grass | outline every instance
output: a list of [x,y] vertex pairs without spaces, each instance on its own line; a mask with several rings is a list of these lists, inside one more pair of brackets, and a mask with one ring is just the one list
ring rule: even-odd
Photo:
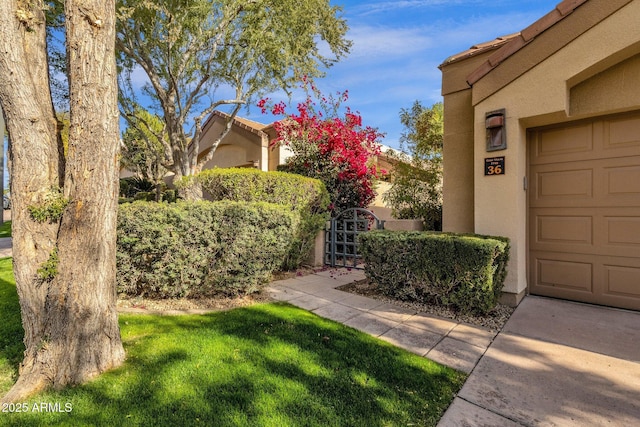
[[2,225],[0,225],[0,238],[11,237],[11,222],[10,220],[8,221],[4,221]]
[[[84,385],[42,394],[27,402],[28,413],[0,413],[0,425],[15,426],[148,426],[191,426],[204,425],[227,426],[370,426],[435,425],[463,383],[463,374],[407,352],[352,329],[283,303],[274,303],[197,316],[120,315],[122,338],[128,357],[124,365]],[[0,340],[0,383],[0,395],[6,392],[10,384],[5,380],[15,373],[21,350],[21,333],[18,301],[12,279],[5,271],[7,259],[0,261]],[[60,412],[35,412],[42,401]]]
[[[24,334],[21,322],[19,301],[15,286],[12,269],[12,258],[2,258],[0,261],[0,396],[4,394],[15,381],[16,367],[21,360],[24,347],[22,341]],[[4,413],[0,412],[0,425],[2,425]]]

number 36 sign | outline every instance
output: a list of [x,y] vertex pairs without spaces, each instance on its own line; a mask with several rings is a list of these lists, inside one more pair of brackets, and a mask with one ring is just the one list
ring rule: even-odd
[[485,176],[497,175],[501,175],[505,174],[505,157],[494,157],[490,158],[485,158],[484,173]]

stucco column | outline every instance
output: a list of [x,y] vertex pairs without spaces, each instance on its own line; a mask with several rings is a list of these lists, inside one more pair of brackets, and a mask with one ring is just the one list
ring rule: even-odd
[[[474,220],[476,233],[481,234],[509,237],[511,244],[511,248],[508,272],[503,291],[505,295],[504,302],[514,305],[523,297],[527,287],[527,249],[526,245],[527,215],[527,199],[524,187],[524,179],[526,175],[526,130],[522,129],[516,118],[509,116],[509,111],[506,112],[507,150],[487,152],[486,148],[485,113],[498,109],[480,105],[476,107],[474,173],[475,190],[474,195],[475,205]],[[505,166],[503,175],[485,176],[485,158],[504,157]]]

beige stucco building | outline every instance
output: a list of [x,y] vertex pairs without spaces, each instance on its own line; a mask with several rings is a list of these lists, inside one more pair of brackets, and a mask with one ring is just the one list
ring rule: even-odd
[[[274,171],[279,164],[283,164],[287,157],[293,154],[287,146],[270,147],[270,143],[275,137],[275,132],[272,124],[267,125],[236,116],[232,122],[230,131],[221,142],[211,160],[204,165],[203,169],[235,167],[250,167],[265,171]],[[204,123],[200,146],[199,159],[207,155],[213,144],[222,133],[229,119],[228,114],[215,110]]]
[[[204,165],[203,170],[214,168],[243,167],[255,168],[264,171],[275,171],[279,165],[284,164],[287,158],[294,153],[286,146],[272,146],[272,142],[277,136],[272,124],[264,124],[236,116],[232,122],[230,131],[221,142],[211,160]],[[213,145],[227,124],[229,116],[225,113],[216,110],[209,117],[203,127],[203,133],[201,138],[199,159],[207,155]],[[391,208],[387,206],[383,199],[383,195],[392,185],[388,182],[381,180],[376,187],[377,196],[369,208],[381,219],[392,220]],[[380,169],[391,172],[395,161],[384,153],[376,157],[376,166]]]
[[564,0],[548,14],[519,33],[479,45],[449,58],[442,64],[444,107],[444,187],[443,230],[508,236],[512,244],[509,272],[505,286],[505,301],[515,305],[527,293],[640,310],[640,87],[640,0]]

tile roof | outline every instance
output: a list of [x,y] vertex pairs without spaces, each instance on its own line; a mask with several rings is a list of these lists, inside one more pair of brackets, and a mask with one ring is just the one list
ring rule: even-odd
[[559,22],[588,0],[564,0],[556,6],[556,8],[520,32],[519,35],[513,38],[495,53],[489,57],[487,63],[480,67],[470,75],[467,80],[470,85],[472,85],[483,77],[505,60],[530,42],[537,36]]
[[[263,137],[265,130],[271,126],[237,116],[235,116],[233,120],[233,124],[248,131]],[[226,120],[230,119],[230,115],[218,110],[214,110],[210,116],[206,120],[203,128],[207,127],[208,123],[213,121],[216,116]]]
[[537,36],[563,19],[577,8],[589,0],[565,0],[557,4],[553,10],[520,32],[505,36],[499,37],[491,41],[475,45],[465,51],[447,58],[441,66],[445,66],[491,50],[497,50],[488,59],[468,77],[468,83],[472,85],[483,77],[505,60],[530,42]]
[[519,36],[521,34],[519,32],[513,34],[502,36],[490,41],[473,45],[469,49],[451,56],[445,60],[441,66],[448,65],[452,63],[460,61],[484,52],[497,49],[501,47],[508,42],[514,38]]

